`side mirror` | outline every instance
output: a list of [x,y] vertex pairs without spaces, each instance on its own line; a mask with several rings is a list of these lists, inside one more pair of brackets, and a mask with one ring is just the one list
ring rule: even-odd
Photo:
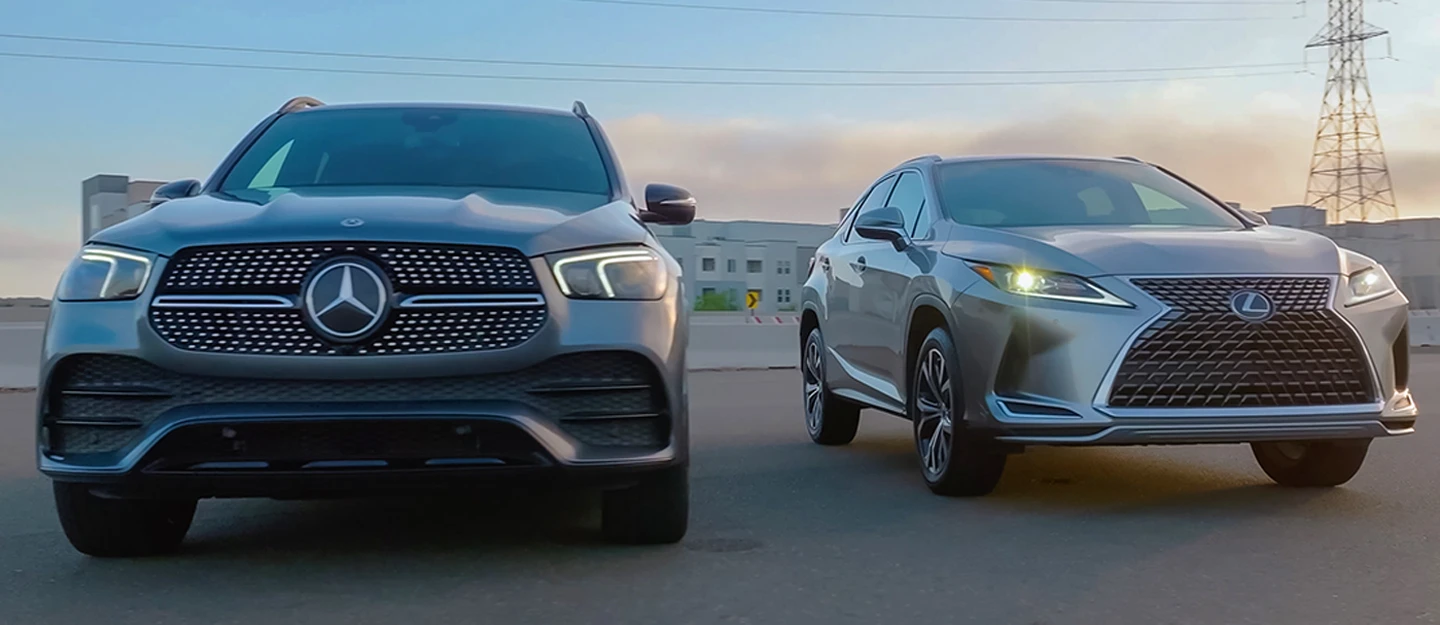
[[697,202],[690,192],[682,188],[665,184],[649,184],[645,189],[646,210],[640,213],[641,221],[668,225],[685,225],[691,223],[695,217]]
[[203,186],[199,180],[191,179],[185,179],[168,183],[156,188],[151,197],[149,204],[153,207],[170,200],[191,197],[198,195]]
[[890,241],[897,251],[903,250],[910,245],[910,238],[906,232],[904,216],[898,208],[892,207],[885,207],[863,214],[858,217],[854,227],[857,234],[868,239]]

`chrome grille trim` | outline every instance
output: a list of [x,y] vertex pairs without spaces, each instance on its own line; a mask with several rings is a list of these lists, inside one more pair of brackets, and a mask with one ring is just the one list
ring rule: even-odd
[[463,294],[442,294],[440,295],[416,295],[402,300],[398,306],[402,308],[479,308],[544,306],[546,302],[541,295]]
[[294,308],[298,305],[294,300],[282,296],[274,295],[164,295],[156,297],[150,306],[161,308],[201,308],[224,309],[281,309]]

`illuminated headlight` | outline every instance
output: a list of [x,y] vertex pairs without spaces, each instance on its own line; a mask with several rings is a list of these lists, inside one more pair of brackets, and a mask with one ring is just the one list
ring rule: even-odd
[[100,247],[88,246],[83,248],[63,274],[55,296],[62,301],[89,301],[133,299],[143,291],[149,279],[153,263],[151,258],[135,253]]
[[1351,306],[1383,298],[1397,291],[1397,287],[1383,267],[1376,265],[1350,275],[1347,280],[1347,295],[1346,306]]
[[1081,277],[1065,274],[994,264],[971,263],[970,267],[993,285],[1014,294],[1031,297],[1114,306],[1129,307],[1133,305]]
[[554,255],[547,258],[560,289],[568,297],[580,299],[651,300],[659,299],[665,294],[668,283],[668,273],[664,260],[653,250],[643,247],[627,247],[584,251]]

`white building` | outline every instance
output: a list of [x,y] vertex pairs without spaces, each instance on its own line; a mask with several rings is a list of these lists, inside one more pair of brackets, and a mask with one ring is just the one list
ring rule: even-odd
[[1412,309],[1440,309],[1440,237],[1440,218],[1413,218],[1379,222],[1353,222],[1327,224],[1325,211],[1314,206],[1279,206],[1263,214],[1271,224],[1303,229],[1327,236],[1343,247],[1368,256],[1383,264],[1410,300]]
[[125,175],[95,175],[82,182],[82,242],[87,241],[96,232],[142,213],[150,208],[148,201],[155,189],[165,183],[155,181],[131,180]]
[[816,248],[834,233],[836,225],[756,221],[718,221],[698,220],[686,226],[654,226],[654,231],[662,244],[683,266],[685,288],[692,298],[710,305],[725,301],[740,309],[745,309],[747,293],[757,293],[759,300],[756,310],[760,314],[798,310],[799,289]]

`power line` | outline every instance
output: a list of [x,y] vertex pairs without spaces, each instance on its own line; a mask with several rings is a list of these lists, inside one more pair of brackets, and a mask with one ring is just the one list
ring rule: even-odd
[[763,67],[703,66],[550,61],[426,56],[256,47],[71,37],[6,33],[0,33],[0,38],[38,41],[178,49],[362,59],[548,67],[661,71],[688,71],[793,74],[921,75],[1026,75],[1049,74],[1113,74],[1199,71],[1220,71],[1271,68],[1302,68],[1302,64],[1294,62],[1140,68],[1060,69],[1051,70],[1035,69],[952,69],[948,70],[898,69],[783,68]]
[[1080,4],[1146,5],[1153,6],[1294,6],[1303,3],[1307,0],[1015,0],[1013,1],[1028,2]]
[[653,0],[567,0],[571,2],[641,7],[789,15],[862,18],[996,22],[1075,22],[1100,23],[1225,22],[1258,21],[1295,19],[1294,17],[1264,16],[1216,17],[1169,17],[1147,18],[1107,17],[1064,17],[986,16],[943,14],[894,13],[772,7],[757,7],[679,2],[661,2]]
[[[325,73],[486,80],[512,80],[516,81],[628,84],[797,87],[854,87],[858,88],[881,87],[895,88],[908,87],[976,87],[1105,84],[1175,81],[1176,77],[1108,78],[1064,80],[942,82],[842,81],[811,82],[642,78],[484,74],[348,68],[331,68],[126,58],[34,53],[0,52],[1,57],[165,66]],[[1189,76],[1185,80],[1240,78],[1299,74],[1296,70]]]

